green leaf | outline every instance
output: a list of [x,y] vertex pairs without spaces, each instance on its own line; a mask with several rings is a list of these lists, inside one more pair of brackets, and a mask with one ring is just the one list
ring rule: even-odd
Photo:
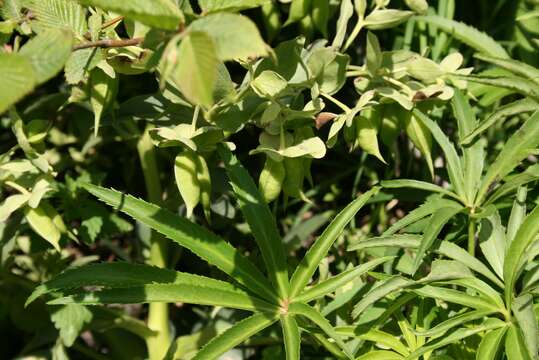
[[508,360],[531,360],[534,358],[530,358],[527,352],[522,332],[515,324],[510,324],[507,330],[507,333],[505,337],[505,352]]
[[432,178],[434,178],[434,167],[432,159],[431,151],[432,145],[432,137],[427,127],[420,122],[410,111],[403,118],[404,126],[407,135],[415,146],[424,156]]
[[452,317],[429,329],[424,331],[418,331],[414,332],[416,336],[427,337],[439,337],[443,335],[448,331],[456,327],[467,323],[476,320],[481,319],[495,312],[494,311],[472,310]]
[[243,60],[268,55],[268,49],[261,36],[255,24],[248,18],[242,15],[227,13],[218,13],[205,16],[192,22],[187,29],[188,32],[205,32],[213,41],[218,59],[223,61],[232,60]]
[[265,163],[264,167],[261,172],[259,178],[259,188],[260,192],[267,203],[277,199],[281,191],[283,182],[285,177],[285,170],[283,162],[274,161],[269,157],[267,157]]
[[42,202],[37,208],[25,207],[25,217],[32,229],[40,236],[52,245],[57,251],[61,251],[59,244],[63,222],[62,222],[59,214],[47,203]]
[[360,116],[355,118],[356,138],[357,145],[358,145],[365,151],[370,154],[374,156],[384,163],[386,163],[380,152],[378,143],[377,134],[378,131],[376,125],[367,117]]
[[518,188],[536,180],[539,178],[539,164],[535,164],[530,166],[522,172],[507,176],[504,179],[505,182],[500,186],[489,196],[484,204],[486,206],[493,204],[498,200],[506,195],[514,193]]
[[358,360],[401,360],[405,359],[403,356],[397,353],[391,351],[385,350],[373,350],[355,359]]
[[452,77],[463,80],[496,87],[507,89],[512,91],[534,99],[535,101],[539,101],[539,84],[533,81],[523,78],[517,77],[501,76],[495,77],[491,76],[469,75],[462,75],[454,74],[450,76]]
[[[464,175],[464,187],[467,203],[472,204],[479,184],[483,169],[484,159],[483,143],[480,140],[471,145],[463,148],[463,154],[462,163]],[[458,124],[458,136],[461,141],[464,138],[476,127],[477,121],[472,108],[464,95],[459,89],[455,89],[452,101],[452,110]]]
[[363,20],[365,28],[372,30],[381,30],[391,28],[397,26],[402,23],[409,19],[409,18],[415,14],[411,11],[391,9],[375,9]]
[[292,0],[291,3],[288,18],[284,25],[284,27],[295,22],[299,21],[308,15],[311,9],[312,0]]
[[177,56],[173,62],[176,66],[172,74],[173,79],[185,96],[194,103],[210,107],[213,103],[213,91],[217,76],[218,61],[215,46],[210,36],[203,32],[195,32],[193,31],[183,38],[177,51]]
[[348,247],[347,251],[357,251],[372,248],[385,247],[409,248],[414,249],[418,247],[420,243],[422,236],[418,234],[399,234],[397,235],[391,235],[369,238],[352,244]]
[[439,16],[433,15],[425,16],[416,17],[417,20],[423,21],[434,26],[460,41],[477,50],[488,55],[501,58],[508,59],[509,56],[503,47],[495,40],[486,34],[474,28],[463,23],[459,22]]
[[42,83],[50,79],[56,75],[61,71],[71,54],[73,42],[73,37],[70,31],[53,28],[40,33],[25,44],[21,49],[19,54],[25,56],[30,62],[34,70],[35,79],[38,84]]
[[5,222],[10,216],[14,212],[26,204],[31,196],[30,192],[25,194],[16,194],[8,196],[0,205],[0,222]]
[[238,345],[248,338],[273,324],[279,317],[263,313],[257,313],[237,323],[214,338],[203,347],[195,356],[192,360],[214,360],[219,358],[224,353],[230,349]]
[[304,291],[294,298],[294,301],[306,303],[332,293],[365,273],[373,269],[379,265],[393,259],[395,257],[382,257],[370,261],[349,270],[341,272],[341,273],[333,277],[323,281]]
[[249,174],[237,159],[226,146],[219,146],[218,149],[220,155],[224,162],[229,179],[243,214],[248,223],[263,256],[267,271],[271,279],[273,284],[281,297],[287,298],[289,293],[288,272],[284,248],[279,235],[275,219],[269,208],[259,192]]
[[378,39],[375,34],[369,31],[367,32],[366,55],[366,63],[367,69],[371,74],[372,76],[376,76],[378,70],[382,64],[382,53],[380,45]]
[[412,267],[413,274],[417,271],[423,260],[427,251],[432,246],[438,235],[449,220],[462,210],[462,205],[457,207],[447,207],[437,210],[431,217],[424,231],[420,245],[415,255]]
[[336,30],[336,34],[334,38],[333,37],[332,47],[337,48],[337,49],[342,47],[346,34],[348,23],[350,19],[354,13],[354,7],[351,0],[342,0],[340,6],[339,16],[337,21]]
[[174,170],[176,184],[181,196],[186,206],[187,212],[186,217],[191,218],[193,210],[196,207],[200,200],[201,189],[199,181],[198,182],[197,155],[193,151],[185,150],[175,157]]
[[513,134],[505,144],[502,150],[487,171],[480,185],[476,198],[476,204],[481,204],[484,198],[487,194],[492,184],[501,180],[509,173],[524,159],[529,155],[531,149],[536,148],[539,144],[539,111],[537,111]]
[[54,324],[55,328],[59,330],[62,343],[67,347],[71,347],[85,325],[89,323],[92,319],[92,312],[90,311],[84,306],[76,304],[68,304],[54,310],[51,315],[51,319]]
[[487,261],[498,276],[503,280],[503,274],[504,260],[506,248],[506,239],[505,230],[502,225],[499,213],[497,212],[486,218],[481,220],[481,228],[479,235],[480,247]]
[[0,73],[2,73],[2,86],[0,89],[0,113],[4,112],[10,107],[26,95],[31,92],[36,84],[37,80],[33,72],[33,68],[29,60],[22,56],[17,54],[0,53]]
[[111,109],[116,98],[119,80],[117,73],[112,77],[100,68],[96,68],[91,72],[90,79],[90,101],[94,115],[94,135],[97,136],[102,116]]
[[330,324],[327,319],[322,316],[319,311],[312,307],[308,305],[301,303],[296,302],[289,305],[288,309],[289,313],[302,316],[310,320],[315,324],[331,338],[332,338],[346,355],[351,359],[354,359],[341,337]]
[[103,50],[98,48],[89,48],[72,52],[65,65],[65,76],[68,84],[77,84],[84,80],[85,74],[95,68],[103,58]]
[[122,193],[88,184],[83,185],[91,193],[104,202],[127,214],[188,249],[209,263],[214,265],[232,277],[239,283],[266,298],[274,299],[275,295],[264,276],[255,266],[228,243],[204,228],[155,205]]
[[327,254],[333,244],[341,234],[347,224],[352,220],[355,215],[371,197],[378,192],[379,188],[373,188],[349,204],[346,208],[342,210],[328,226],[322,234],[310,248],[296,269],[291,279],[291,288],[290,297],[296,297],[306,286],[322,260]]
[[277,97],[284,91],[288,84],[286,80],[280,75],[276,72],[269,70],[265,70],[260,73],[250,84],[252,88],[259,96],[268,98],[272,99]]
[[456,290],[436,286],[426,285],[412,291],[421,296],[444,301],[472,308],[478,310],[498,312],[499,310],[496,305],[493,304],[482,296],[472,295],[462,291]]
[[539,69],[520,61],[512,59],[494,57],[483,54],[475,54],[474,57],[492,64],[507,70],[517,75],[520,75],[534,81],[539,82]]
[[461,144],[466,145],[470,144],[478,136],[483,133],[494,124],[502,119],[520,114],[526,112],[530,112],[539,109],[539,103],[532,99],[524,98],[499,107],[483,121],[471,132],[461,140]]
[[447,257],[457,261],[463,264],[472,270],[479,273],[483,275],[492,281],[501,288],[505,287],[503,284],[483,263],[472,256],[466,251],[457,245],[447,241],[443,241],[437,251],[441,254]]
[[457,343],[461,340],[479,333],[487,331],[487,332],[505,326],[504,322],[498,319],[487,319],[483,324],[470,328],[462,328],[458,329],[447,336],[433,341],[429,341],[424,345],[410,354],[406,359],[416,359],[427,352],[431,352],[435,350],[443,347],[450,344]]
[[202,9],[205,13],[208,13],[220,11],[226,11],[233,12],[249,9],[259,7],[272,1],[270,0],[199,0],[199,4]]
[[501,327],[501,328],[489,331],[487,334],[485,334],[481,342],[477,351],[476,360],[488,360],[495,359],[505,334],[507,330],[507,327]]
[[430,119],[418,109],[414,109],[413,112],[416,117],[430,130],[433,136],[440,146],[445,156],[447,163],[447,169],[451,184],[454,188],[456,193],[461,196],[465,195],[464,186],[464,176],[459,157],[454,147],[447,137],[436,123]]
[[300,347],[301,343],[300,330],[294,316],[287,314],[285,315],[280,315],[280,320],[283,333],[284,347],[285,345],[286,360],[300,360]]
[[176,30],[184,20],[182,13],[172,0],[154,0],[150,1],[142,0],[132,0],[128,1],[118,0],[79,0],[82,4],[90,6],[95,6],[107,11],[111,11],[120,14],[149,26],[169,30]]
[[422,181],[409,179],[398,179],[394,180],[385,180],[381,181],[381,186],[385,188],[413,188],[425,191],[435,192],[450,196],[458,200],[460,200],[456,194],[435,184],[430,183]]
[[352,314],[352,318],[356,319],[371,305],[377,301],[383,298],[387,295],[392,293],[398,291],[416,284],[416,282],[399,276],[393,276],[385,280],[379,282],[366,294],[363,297],[354,307]]
[[312,5],[312,12],[311,16],[315,27],[320,31],[325,38],[327,38],[327,30],[330,13],[330,7],[329,1],[315,1]]
[[203,156],[197,154],[196,161],[197,174],[197,178],[200,188],[200,201],[202,205],[204,211],[205,217],[208,222],[211,222],[211,193],[212,189],[211,182],[211,175],[206,161]]
[[240,290],[226,290],[219,288],[210,287],[203,283],[198,285],[176,284],[149,284],[141,286],[135,286],[124,288],[118,288],[106,289],[99,291],[82,291],[74,295],[67,296],[47,302],[51,305],[68,304],[76,303],[89,305],[108,304],[125,304],[162,302],[167,303],[182,302],[192,304],[218,306],[251,311],[259,311],[276,312],[278,307]]
[[534,309],[534,300],[532,294],[525,294],[527,295],[522,295],[515,299],[512,306],[512,310],[519,326],[522,331],[525,346],[528,352],[529,357],[532,359],[539,353],[539,341],[538,337],[539,331],[538,323]]
[[234,291],[238,289],[237,287],[224,281],[220,281],[205,277],[161,268],[142,264],[134,264],[123,262],[116,262],[112,263],[107,263],[93,264],[82,267],[68,269],[47,282],[37,287],[27,300],[26,306],[39,297],[49,293],[58,291],[63,292],[85,286],[111,288],[140,287],[144,285],[153,283],[187,285],[200,285],[226,291]]
[[438,196],[434,196],[429,198],[421,205],[410,212],[404,217],[398,221],[394,224],[381,235],[383,236],[387,236],[391,235],[413,223],[426,217],[434,213],[440,209],[448,207],[458,207],[462,205],[452,200],[444,199]]
[[523,222],[526,215],[526,207],[527,187],[520,187],[517,191],[516,197],[512,207],[507,227],[506,238],[507,244],[510,245]]
[[69,29],[76,35],[80,36],[84,35],[87,30],[87,27],[84,8],[75,1],[69,0],[30,0],[28,6],[35,19],[32,25],[33,29],[38,33],[51,28]]

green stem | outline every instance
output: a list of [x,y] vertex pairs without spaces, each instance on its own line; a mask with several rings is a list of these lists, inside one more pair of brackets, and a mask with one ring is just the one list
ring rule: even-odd
[[359,34],[364,25],[364,23],[362,19],[360,19],[356,24],[350,35],[347,40],[343,48],[342,49],[343,54],[349,47],[353,42]]
[[476,245],[475,242],[475,230],[476,220],[472,218],[469,219],[468,230],[468,251],[471,256],[475,256],[475,249]]
[[[146,338],[147,347],[150,360],[161,360],[167,352],[171,339],[169,328],[168,303],[149,303],[148,327],[157,334]],[[143,171],[148,199],[150,202],[158,204],[161,203],[162,192],[154,147],[149,134],[149,130],[154,126],[147,124],[147,128],[137,144],[137,148],[141,165]],[[160,267],[166,267],[166,239],[159,233],[152,231],[151,239],[149,264]]]

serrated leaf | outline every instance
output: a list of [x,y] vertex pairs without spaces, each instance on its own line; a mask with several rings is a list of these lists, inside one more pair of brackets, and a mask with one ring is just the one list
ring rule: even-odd
[[301,303],[291,303],[288,308],[289,313],[302,316],[310,320],[315,324],[331,338],[335,341],[342,351],[346,354],[349,359],[354,359],[351,353],[339,334],[337,333],[328,321],[319,311],[308,305]]
[[464,176],[459,157],[453,145],[437,124],[429,118],[422,112],[418,109],[414,109],[413,112],[416,117],[430,130],[433,136],[442,149],[446,158],[448,174],[450,178],[451,184],[454,188],[456,193],[461,196],[465,195],[464,186]]
[[55,299],[47,303],[51,305],[68,304],[84,304],[88,305],[113,304],[156,303],[154,302],[165,303],[182,302],[192,304],[218,306],[251,311],[262,311],[273,312],[277,311],[278,307],[240,290],[226,290],[218,288],[209,287],[202,284],[195,285],[179,284],[149,284],[141,286],[135,286],[124,288],[105,289],[100,291],[83,291],[76,294]]
[[458,79],[496,87],[510,90],[512,91],[534,99],[535,101],[539,101],[539,83],[523,78],[514,76],[513,77],[505,76],[500,76],[462,75],[457,75],[455,74],[450,76],[457,79]]
[[2,75],[2,86],[0,89],[0,113],[2,113],[26,95],[31,92],[36,84],[37,80],[33,72],[33,68],[29,60],[20,55],[12,54],[0,53],[0,72]]
[[98,64],[98,63],[104,59],[102,49],[96,48],[89,48],[72,52],[65,65],[65,76],[68,84],[75,84],[79,83],[83,80],[86,73],[94,69]]
[[234,291],[238,289],[237,287],[224,281],[220,281],[205,277],[142,264],[133,264],[125,262],[116,262],[112,263],[106,263],[92,264],[81,267],[68,269],[47,282],[37,287],[28,298],[26,304],[26,306],[39,297],[52,292],[63,291],[89,286],[94,287],[114,288],[135,287],[139,287],[148,284],[160,284],[197,285],[204,286],[227,291]]
[[493,56],[506,59],[510,57],[502,46],[488,35],[474,28],[463,23],[459,22],[439,16],[433,15],[421,16],[416,18],[417,20],[424,21],[434,26],[447,33],[451,36],[483,53]]
[[138,220],[186,248],[231,276],[239,283],[269,299],[276,298],[266,279],[256,267],[227,242],[202,227],[157,206],[113,190],[103,188],[85,183],[86,189],[101,200]]
[[539,144],[539,111],[537,111],[508,139],[503,148],[489,168],[483,178],[479,187],[476,198],[476,204],[480,204],[488,192],[493,183],[501,180],[517,166],[524,159],[529,155],[530,150],[536,148]]
[[218,146],[219,155],[224,162],[227,173],[243,214],[248,223],[250,228],[262,254],[268,274],[279,294],[284,298],[288,297],[289,289],[287,264],[284,249],[274,217],[265,201],[262,197],[252,179],[246,170],[226,146]]
[[500,58],[478,53],[473,56],[487,62],[512,72],[517,75],[523,76],[529,79],[534,81],[539,82],[539,69],[520,61],[512,59]]
[[255,24],[248,18],[242,15],[227,13],[218,13],[205,16],[191,23],[187,29],[189,32],[205,32],[213,41],[217,56],[221,61],[234,60],[243,60],[268,55],[268,50]]
[[95,6],[105,10],[114,12],[153,27],[169,30],[176,30],[180,24],[184,22],[183,14],[173,1],[169,0],[154,0],[150,1],[144,0],[132,0],[128,1],[118,0],[79,0],[82,4],[90,6]]
[[322,260],[327,254],[333,244],[340,235],[346,226],[369,199],[378,192],[379,188],[373,188],[357,198],[343,209],[328,226],[308,251],[297,267],[291,279],[291,297],[298,295],[306,286]]
[[283,337],[286,356],[286,360],[300,360],[300,344],[301,346],[300,330],[294,316],[287,314],[280,316],[280,321],[283,333]]
[[393,257],[382,257],[367,262],[349,270],[341,272],[341,273],[333,277],[323,281],[304,291],[294,298],[294,301],[302,302],[306,303],[329,294],[335,291],[365,273],[373,269],[377,266],[393,259]]
[[92,319],[92,312],[88,310],[85,306],[76,304],[68,304],[70,305],[65,305],[53,311],[51,315],[51,319],[54,324],[55,328],[59,330],[63,344],[67,347],[71,347],[86,323],[87,325]]
[[263,313],[257,313],[237,323],[214,338],[203,347],[193,358],[193,360],[214,360],[230,349],[238,345],[253,335],[268,327],[276,321],[277,321],[278,317]]
[[87,30],[87,26],[85,16],[85,11],[83,7],[75,1],[71,0],[31,0],[28,5],[35,19],[32,25],[33,29],[38,33],[51,28],[69,29],[76,35],[80,36],[84,35]]

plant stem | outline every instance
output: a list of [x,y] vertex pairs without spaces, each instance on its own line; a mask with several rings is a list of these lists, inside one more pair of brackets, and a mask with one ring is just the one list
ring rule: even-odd
[[73,51],[84,49],[97,47],[102,48],[111,48],[131,46],[137,45],[141,44],[145,39],[141,37],[136,38],[128,39],[107,39],[94,41],[90,42],[86,42],[74,45]]
[[362,19],[360,19],[356,24],[350,35],[347,40],[343,48],[342,49],[343,54],[349,47],[353,42],[360,32],[363,27],[364,23]]
[[[147,347],[150,360],[161,360],[166,353],[171,342],[168,321],[168,303],[149,303],[148,327],[157,334],[146,338]],[[153,203],[160,204],[162,193],[154,146],[150,138],[149,131],[154,125],[147,125],[145,130],[137,145],[139,157],[144,176],[148,200]],[[160,267],[166,267],[166,239],[159,233],[152,231],[151,236],[150,258],[148,260],[149,264]]]
[[475,243],[475,230],[476,220],[472,218],[469,219],[468,230],[468,251],[471,256],[475,256],[475,248],[476,244]]

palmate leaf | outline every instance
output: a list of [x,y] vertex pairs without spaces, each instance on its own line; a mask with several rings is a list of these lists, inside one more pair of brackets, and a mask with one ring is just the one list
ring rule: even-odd
[[300,360],[300,347],[301,343],[300,332],[297,322],[293,315],[287,314],[280,316],[280,320],[283,333],[283,337],[286,355],[286,360]]
[[278,319],[278,315],[272,315],[265,313],[257,313],[237,323],[219,335],[215,337],[202,348],[195,356],[192,360],[213,360],[218,358],[222,354],[239,344],[253,335],[270,326]]
[[418,109],[414,109],[413,112],[416,117],[430,130],[434,138],[441,147],[446,159],[447,165],[447,170],[451,184],[459,196],[465,196],[464,174],[459,157],[455,148],[441,129],[436,122],[433,121]]
[[306,286],[322,260],[338,237],[342,232],[346,226],[369,199],[379,191],[379,188],[374,187],[356,199],[343,209],[328,226],[308,251],[297,267],[291,279],[291,289],[290,296],[294,297],[300,293]]
[[353,356],[349,350],[339,334],[335,330],[328,321],[319,311],[312,307],[306,304],[300,303],[293,303],[289,305],[288,310],[290,314],[299,315],[306,318],[311,321],[315,324],[331,338],[335,341],[342,351],[347,355],[349,359],[353,359]]
[[150,1],[144,0],[132,0],[128,1],[120,0],[79,0],[79,2],[85,5],[98,7],[104,10],[111,11],[122,15],[150,26],[162,29],[171,30],[175,30],[184,21],[182,12],[175,4],[175,2],[170,0],[154,0]]
[[248,223],[262,254],[269,275],[280,296],[287,299],[289,292],[288,274],[285,251],[279,235],[277,226],[273,215],[249,174],[227,147],[223,145],[218,148],[219,153],[224,162],[227,173],[241,210]]
[[388,236],[393,234],[411,224],[415,223],[415,222],[435,213],[437,210],[448,207],[456,207],[461,206],[459,203],[452,200],[444,199],[439,196],[434,196],[429,198],[421,205],[410,212],[404,217],[398,221],[394,224],[381,235],[384,236]]
[[409,179],[396,179],[394,180],[385,180],[381,181],[381,186],[385,188],[412,188],[427,191],[440,193],[454,198],[460,201],[462,200],[454,193],[435,184],[429,183],[424,181]]
[[82,267],[69,269],[53,278],[53,279],[37,287],[27,300],[26,306],[37,298],[48,293],[60,291],[61,292],[78,288],[82,286],[98,286],[108,288],[113,288],[132,287],[155,283],[197,285],[204,283],[214,288],[233,291],[237,289],[237,287],[229,283],[212,279],[205,277],[161,268],[142,264],[134,264],[122,262],[110,263],[93,264]]
[[506,326],[506,323],[498,319],[488,319],[480,325],[470,328],[462,328],[458,329],[447,336],[434,340],[428,342],[424,345],[410,354],[406,359],[408,360],[417,359],[422,355],[453,343],[456,343],[463,339],[482,332],[486,332]]
[[463,209],[462,205],[457,207],[445,207],[438,210],[433,214],[425,229],[418,249],[415,255],[412,267],[413,274],[416,272],[424,259],[425,254],[433,244],[439,234],[448,221],[461,211]]
[[539,109],[539,103],[533,99],[525,98],[524,99],[518,100],[505,105],[498,108],[483,121],[471,132],[461,140],[461,144],[466,145],[470,144],[473,140],[497,122],[508,117],[514,116],[526,112],[535,111]]
[[495,77],[491,76],[469,75],[462,75],[454,74],[450,76],[458,79],[501,88],[507,89],[531,98],[539,102],[539,83],[524,78],[515,76],[503,76]]
[[157,206],[125,194],[85,183],[84,187],[91,193],[96,196],[102,201],[129,215],[191,251],[209,263],[214,265],[232,277],[238,282],[264,298],[275,299],[276,296],[268,282],[257,268],[247,259],[228,243],[214,234],[200,226]]
[[303,302],[308,302],[324,296],[333,292],[365,273],[371,270],[377,266],[394,258],[395,257],[380,257],[382,258],[375,259],[347,271],[345,271],[333,277],[323,281],[304,291],[298,296],[294,298],[294,301]]
[[483,178],[476,196],[475,204],[481,204],[493,183],[501,180],[508,174],[524,159],[528,156],[530,151],[539,145],[539,111],[537,111],[513,134],[505,144],[502,150],[494,161],[490,166]]
[[539,69],[536,68],[523,62],[512,59],[502,58],[495,57],[483,54],[475,54],[474,57],[492,64],[507,70],[517,75],[523,76],[529,79],[534,81],[539,82]]
[[536,237],[539,232],[539,206],[536,206],[534,209],[524,220],[506,252],[504,263],[504,278],[506,286],[505,289],[505,300],[508,307],[510,307],[513,299],[515,283],[521,272],[523,264],[522,263],[527,249],[536,239]]
[[460,22],[434,15],[416,17],[417,20],[424,21],[435,26],[441,30],[448,33],[449,35],[483,53],[496,57],[508,59],[509,56],[503,47],[496,41],[486,34],[472,27]]
[[55,299],[48,302],[49,305],[69,304],[74,303],[90,305],[116,304],[153,303],[157,302],[162,303],[167,303],[182,302],[191,304],[219,306],[252,311],[277,312],[278,307],[238,289],[233,291],[216,288],[207,285],[205,281],[200,281],[198,285],[188,284],[151,284],[122,288],[107,289],[99,291],[83,291],[76,294]]

